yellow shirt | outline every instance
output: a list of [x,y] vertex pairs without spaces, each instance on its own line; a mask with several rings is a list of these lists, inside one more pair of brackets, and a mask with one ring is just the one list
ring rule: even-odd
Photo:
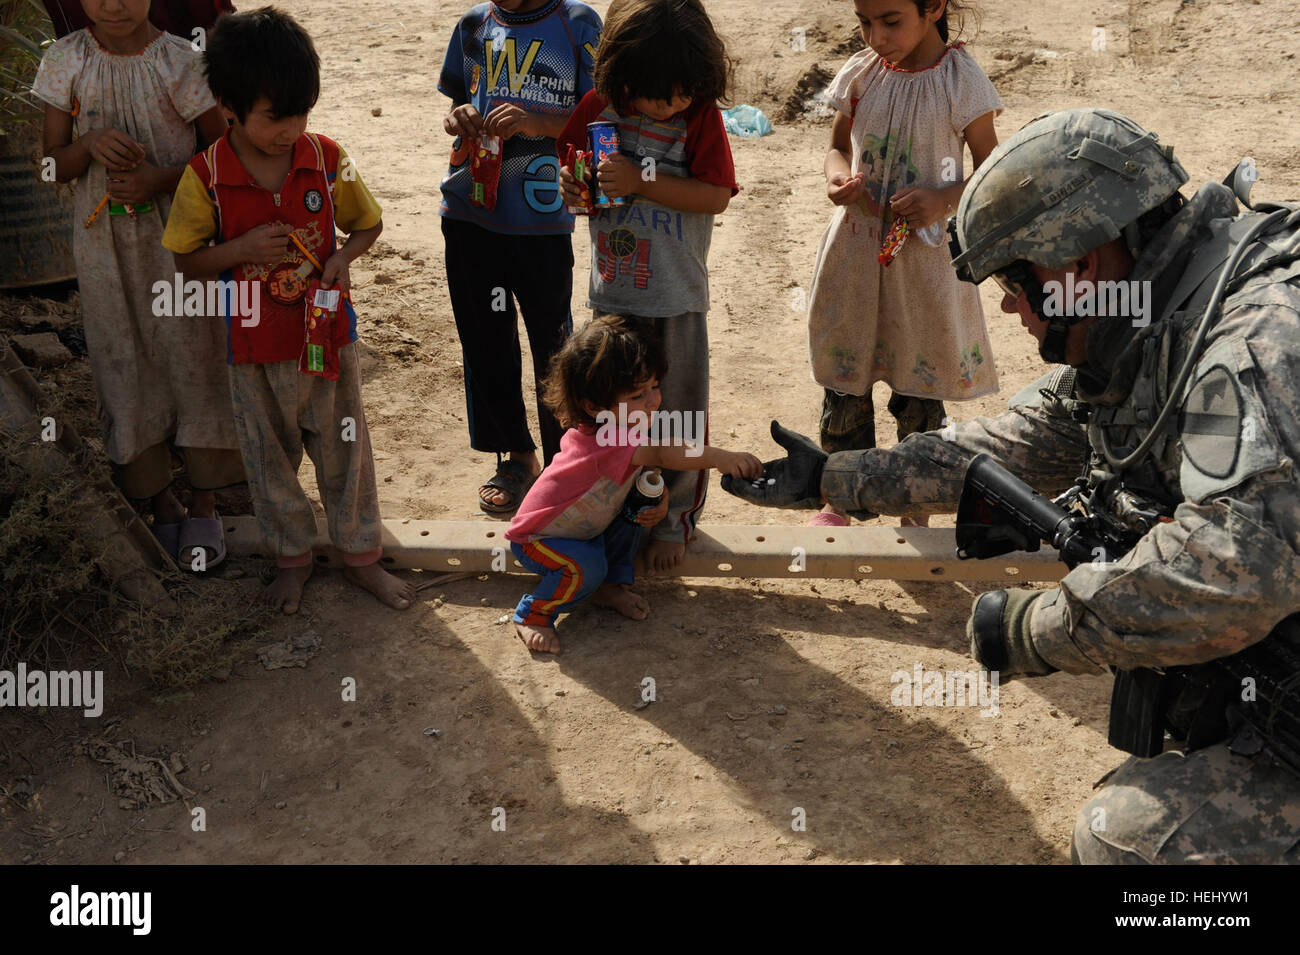
[[[164,247],[175,253],[187,254],[205,246],[218,235],[216,207],[204,183],[191,166],[187,166],[177,187],[162,241]],[[344,149],[339,145],[339,161],[334,183],[335,226],[344,233],[371,228],[381,221],[382,209],[369,190]]]

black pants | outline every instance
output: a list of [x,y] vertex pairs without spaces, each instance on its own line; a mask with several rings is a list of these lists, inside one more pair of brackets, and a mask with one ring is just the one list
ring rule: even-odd
[[550,359],[572,332],[571,300],[573,259],[571,235],[517,236],[491,232],[473,223],[442,217],[449,294],[462,347],[471,448],[488,452],[521,452],[536,449],[528,428],[521,381],[522,365],[516,306],[522,314],[532,354],[537,406],[545,464],[557,453],[563,429],[541,402],[541,387]]

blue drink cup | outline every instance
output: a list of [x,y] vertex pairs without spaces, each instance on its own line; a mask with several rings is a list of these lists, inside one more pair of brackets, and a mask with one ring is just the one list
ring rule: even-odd
[[591,163],[592,178],[591,191],[594,207],[601,208],[626,204],[630,201],[629,197],[612,198],[605,195],[600,190],[596,172],[602,160],[608,156],[619,153],[619,137],[616,123],[599,121],[588,124],[588,141],[592,156]]

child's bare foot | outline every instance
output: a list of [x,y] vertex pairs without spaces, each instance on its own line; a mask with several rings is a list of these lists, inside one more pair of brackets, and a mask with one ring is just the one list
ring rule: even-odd
[[530,651],[545,652],[558,654],[561,649],[559,640],[553,627],[533,626],[515,623],[516,633]]
[[594,605],[612,608],[624,616],[636,620],[644,620],[650,611],[648,601],[640,594],[632,590],[628,584],[604,583],[596,590],[591,599]]
[[305,582],[312,576],[313,565],[309,564],[299,567],[279,568],[275,580],[266,587],[263,599],[270,606],[281,609],[285,614],[292,614],[298,611]]
[[680,563],[684,555],[685,543],[676,541],[658,540],[651,540],[646,549],[646,562],[649,569],[655,573],[667,573],[673,571]]
[[900,527],[929,527],[929,515],[924,515],[915,518],[909,517],[900,517]]
[[395,577],[387,572],[377,562],[358,567],[350,566],[344,568],[345,578],[376,596],[383,603],[395,609],[403,610],[409,608],[415,595],[414,585]]

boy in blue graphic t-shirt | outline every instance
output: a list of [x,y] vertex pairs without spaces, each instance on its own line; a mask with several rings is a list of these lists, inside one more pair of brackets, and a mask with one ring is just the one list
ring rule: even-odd
[[[559,188],[555,139],[582,97],[593,88],[592,68],[601,28],[600,18],[588,5],[574,0],[499,0],[474,6],[455,26],[437,85],[453,101],[443,129],[454,138],[449,169],[442,182],[441,212],[449,293],[462,346],[471,448],[497,453],[497,473],[477,490],[481,510],[496,516],[512,515],[541,468],[527,421],[521,382],[522,371],[515,302],[522,314],[530,343],[544,462],[558,452],[562,429],[539,398],[549,360],[571,332],[572,246],[573,217],[566,209]],[[482,137],[499,137],[501,161],[493,205],[489,189],[475,190],[470,160]]]

